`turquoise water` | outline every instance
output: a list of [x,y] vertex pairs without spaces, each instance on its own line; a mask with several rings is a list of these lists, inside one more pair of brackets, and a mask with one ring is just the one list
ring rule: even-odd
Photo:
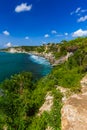
[[48,74],[51,70],[51,66],[49,62],[45,59],[44,58],[33,55],[24,54],[20,53],[21,54],[17,53],[10,53],[0,52],[0,82],[8,78],[10,78],[10,76],[23,71],[27,71],[32,72],[35,78],[39,78],[44,76]]

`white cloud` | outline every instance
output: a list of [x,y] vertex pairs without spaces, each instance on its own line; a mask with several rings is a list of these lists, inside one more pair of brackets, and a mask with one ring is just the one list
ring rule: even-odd
[[79,6],[75,11],[71,12],[70,15],[77,14],[81,11],[81,8]]
[[75,12],[71,12],[70,15],[73,15],[74,13]]
[[56,30],[52,30],[51,33],[53,34],[57,34],[57,31]]
[[27,40],[30,38],[27,36],[24,38]]
[[78,22],[83,22],[87,20],[87,15],[86,15],[82,17],[81,17],[76,21]]
[[87,9],[80,10],[82,11],[80,12],[84,13],[87,12]]
[[51,36],[49,34],[45,34],[44,37],[47,38]]
[[32,3],[31,5],[27,5],[27,3],[23,3],[21,4],[16,6],[15,11],[16,12],[18,13],[26,11],[30,11],[32,8]]
[[11,42],[7,42],[9,43],[5,44],[5,47],[12,47],[13,46]]
[[78,13],[81,9],[82,8],[78,7],[75,12],[76,13]]
[[68,36],[68,33],[66,31],[65,36]]
[[4,33],[2,34],[9,36],[11,34],[6,30],[2,32]]
[[87,30],[84,30],[80,29],[76,31],[72,34],[72,37],[78,37],[87,36]]
[[78,13],[77,16],[80,16],[82,14]]
[[87,12],[87,9],[81,9],[79,6],[75,11],[71,12],[70,15],[77,14],[75,15],[79,16],[83,13]]

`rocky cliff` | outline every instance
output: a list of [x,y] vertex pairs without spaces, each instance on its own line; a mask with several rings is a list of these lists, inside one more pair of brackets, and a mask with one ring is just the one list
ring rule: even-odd
[[80,94],[74,94],[67,99],[64,103],[64,105],[61,111],[62,116],[61,121],[62,119],[62,130],[87,130],[87,74],[81,81],[82,89],[82,93]]

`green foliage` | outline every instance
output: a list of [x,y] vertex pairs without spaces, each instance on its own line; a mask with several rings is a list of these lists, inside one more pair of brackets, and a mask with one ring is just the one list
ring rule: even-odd
[[58,66],[53,69],[52,74],[55,78],[55,82],[56,80],[55,85],[57,85],[61,86],[71,89],[73,91],[80,91],[80,81],[84,74],[83,75],[82,68],[74,66],[72,68],[72,64],[70,59],[70,63],[69,61],[65,63],[62,65]]
[[66,55],[67,54],[67,50],[66,50],[64,45],[61,44],[60,48],[58,52],[56,50],[54,53],[55,58],[57,59],[61,57]]
[[53,128],[53,130],[61,130],[61,113],[62,103],[61,99],[62,101],[62,95],[59,91],[54,89],[53,92],[53,97],[54,97],[52,110],[51,111],[48,115],[47,120],[48,118],[48,123],[51,128]]
[[46,115],[48,114],[44,114],[39,117],[40,116],[38,116],[34,118],[33,117],[33,122],[32,123],[28,128],[27,130],[46,130],[47,126],[47,116]]
[[39,46],[41,47],[37,47],[36,50],[38,53],[41,53],[45,51],[45,46]]
[[[33,82],[33,79],[31,74],[26,72],[22,72],[24,73],[12,76],[10,80],[5,80],[1,85],[2,90],[3,88],[3,96],[0,97],[0,122],[1,122],[0,126],[1,130],[3,127],[7,127],[8,129],[9,130],[45,130],[49,124],[49,122],[47,114],[45,113],[40,117],[35,116],[38,111],[38,110],[44,102],[44,98],[47,93],[47,91],[51,91],[55,89],[54,86],[54,78],[51,82],[52,76],[50,75],[48,76],[43,78],[39,81],[36,83],[37,82]],[[59,95],[58,98],[57,97],[56,98],[59,103],[59,101],[58,99],[60,96],[58,92],[57,94]],[[50,119],[53,117],[50,115],[48,116],[51,116]]]
[[[0,97],[0,123],[1,121],[0,128],[1,128],[5,126],[8,127],[8,130],[23,130],[27,129],[34,130],[34,129],[41,130],[45,130],[46,126],[45,116],[43,116],[40,118],[35,116],[38,111],[38,110],[40,107],[44,102],[44,98],[47,93],[47,91],[51,91],[54,87],[54,83],[50,80],[49,79],[53,78],[49,76],[48,76],[44,78],[37,82],[34,81],[31,74],[26,72],[23,72],[23,73],[16,75],[12,76],[10,80],[5,80],[0,86],[2,90],[3,88],[3,96]],[[35,119],[35,123],[34,121]],[[37,124],[37,128],[36,126]]]
[[52,91],[53,98],[54,96],[53,102],[53,106],[51,111],[49,112],[45,112],[40,116],[35,116],[37,117],[33,118],[33,122],[32,123],[28,128],[28,130],[47,130],[45,129],[49,126],[54,130],[61,130],[61,110],[62,104],[61,100],[62,98],[62,94],[58,91],[54,89]]
[[4,123],[5,122],[8,127],[8,129],[16,129],[20,130],[24,129],[23,130],[27,127],[27,123],[31,122],[31,119],[28,119],[35,114],[35,109],[34,111],[32,110],[34,106],[33,101],[31,101],[32,91],[34,90],[33,79],[31,74],[26,72],[21,73],[23,74],[17,74],[19,75],[12,76],[10,80],[5,80],[1,85],[2,90],[3,88],[4,94],[4,95],[0,97],[0,112],[1,110],[5,118],[4,119],[0,118],[0,121]]

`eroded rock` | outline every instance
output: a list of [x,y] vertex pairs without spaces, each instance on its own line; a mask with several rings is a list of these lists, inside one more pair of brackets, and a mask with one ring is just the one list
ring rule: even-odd
[[48,113],[51,109],[53,105],[53,96],[49,93],[48,92],[45,98],[45,102],[44,103],[39,110],[38,116],[40,116],[44,111],[48,111]]
[[61,112],[62,112],[62,130],[87,130],[87,93],[84,94],[76,95],[71,96],[64,105]]
[[66,102],[65,101],[63,107],[61,111],[62,119],[61,117],[62,125],[62,130],[87,130],[87,74],[81,81],[82,90],[81,88],[82,93],[80,94],[74,94],[67,99]]
[[82,92],[83,93],[87,92],[87,74],[81,81],[82,90],[81,88]]

